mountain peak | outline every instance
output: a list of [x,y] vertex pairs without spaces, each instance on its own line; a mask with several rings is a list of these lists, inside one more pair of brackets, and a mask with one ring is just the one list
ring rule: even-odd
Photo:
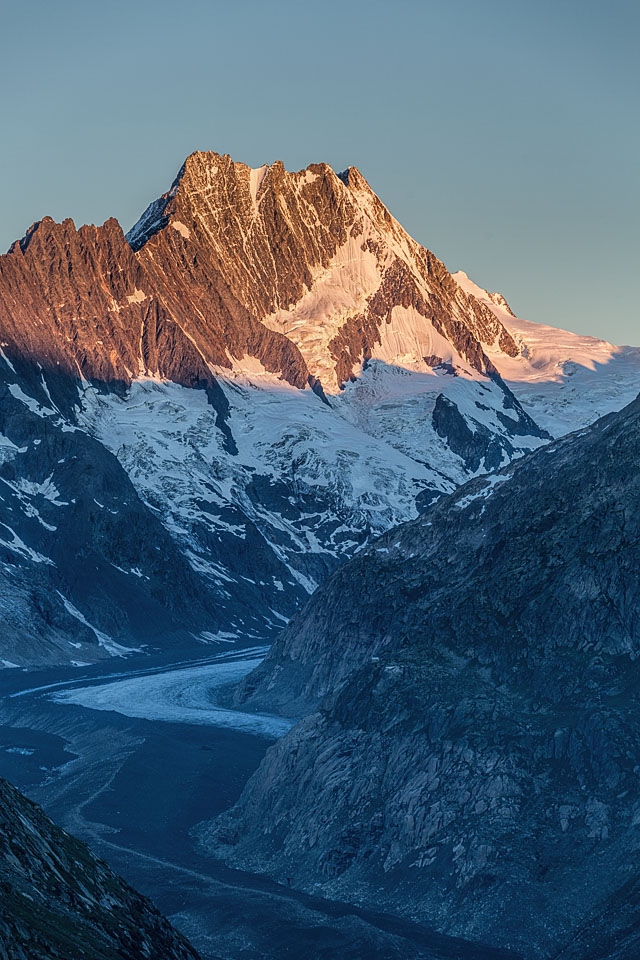
[[[637,391],[637,355],[511,318],[501,303],[460,274],[453,278],[441,261],[407,234],[354,166],[339,174],[324,162],[290,173],[280,161],[252,167],[211,151],[190,154],[170,188],[152,203],[126,238],[115,219],[98,226],[42,218],[0,263],[0,388],[6,428],[14,416],[21,429],[7,437],[5,471],[22,470],[25,483],[35,483],[20,452],[42,420],[57,433],[55,443],[72,444],[79,464],[95,455],[79,449],[84,422],[91,433],[98,423],[150,503],[164,503],[167,530],[186,529],[184,544],[198,543],[198,558],[185,579],[211,578],[205,594],[228,611],[219,622],[236,626],[255,602],[268,619],[271,607],[287,618],[300,598],[371,533],[411,517],[416,508],[476,472],[491,470],[540,444],[551,433],[569,432]],[[42,539],[56,527],[56,505],[42,526],[29,504],[22,528],[25,563],[60,562],[56,538]],[[247,605],[246,565],[262,530],[267,538],[258,550],[275,577],[268,603],[256,593]],[[44,442],[33,453],[40,483],[67,470],[58,452],[46,461]],[[180,497],[168,477],[174,468],[188,493],[190,519],[172,512]],[[125,641],[130,628],[106,621],[96,606],[98,629]],[[19,490],[11,505],[0,502],[7,530],[20,508]],[[220,501],[221,515],[203,521],[202,502]],[[151,423],[159,441],[152,456],[147,445]],[[4,554],[21,552],[4,534]],[[137,465],[143,462],[153,481],[149,488]],[[212,554],[220,560],[221,580],[211,564]],[[84,610],[82,593],[68,601]],[[130,563],[145,572],[149,558]],[[115,524],[120,512],[103,514]],[[75,502],[71,481],[66,501]]]
[[373,191],[366,179],[356,166],[349,166],[343,171],[337,174],[338,178],[348,187],[353,190],[365,189],[372,193]]
[[460,270],[452,274],[453,278],[461,288],[468,294],[474,297],[481,302],[486,303],[490,308],[496,307],[505,312],[515,319],[515,315],[503,294],[497,291],[491,293],[486,289],[479,286],[471,279],[465,271]]
[[[227,295],[243,305],[260,324],[293,342],[302,355],[310,374],[332,393],[339,391],[374,356],[388,364],[412,365],[426,371],[424,357],[436,356],[459,367],[467,365],[484,377],[492,367],[480,344],[491,344],[498,339],[502,349],[514,356],[518,349],[493,312],[477,299],[454,304],[458,289],[442,263],[412,239],[390,213],[355,165],[338,174],[326,163],[311,164],[301,171],[288,172],[281,161],[253,168],[211,151],[191,153],[169,191],[150,205],[126,238],[150,269],[157,272],[160,257],[159,244],[170,248],[161,256],[190,262],[181,268],[208,287],[216,276],[222,278]],[[198,249],[198,265],[194,265],[192,252]]]

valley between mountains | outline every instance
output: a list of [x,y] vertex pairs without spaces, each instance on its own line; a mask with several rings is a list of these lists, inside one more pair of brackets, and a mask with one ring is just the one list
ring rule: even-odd
[[[235,958],[287,957],[631,960],[640,941],[636,910],[638,878],[638,490],[640,350],[522,320],[504,298],[445,265],[404,231],[356,168],[337,173],[324,163],[291,173],[279,163],[254,169],[212,152],[194,153],[127,234],[114,219],[98,227],[41,219],[0,260],[0,772],[110,865],[96,867],[90,854],[73,854],[38,896],[58,898],[55,917],[38,927],[38,956],[70,957],[59,919],[104,908],[90,960],[121,956]],[[0,881],[21,887],[75,842],[51,826],[50,850],[36,847]],[[0,780],[5,832],[30,830],[24,819],[45,816]],[[136,915],[148,947],[109,940],[109,909]],[[27,960],[31,915],[0,910],[16,960]],[[116,878],[110,867],[154,901],[180,934]]]

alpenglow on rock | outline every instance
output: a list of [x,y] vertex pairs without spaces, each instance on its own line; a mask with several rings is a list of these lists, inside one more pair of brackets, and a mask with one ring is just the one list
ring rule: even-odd
[[0,603],[0,658],[10,663],[79,662],[139,650],[273,638],[327,576],[374,536],[407,519],[470,477],[495,468],[629,400],[640,386],[639,352],[518,321],[503,299],[474,286],[463,273],[452,276],[435,256],[408,236],[354,167],[339,175],[322,163],[292,174],[278,163],[255,170],[212,152],[190,155],[168,192],[153,202],[126,237],[115,219],[98,227],[41,219],[0,260]]
[[640,475],[640,401],[517,461],[490,477],[474,479],[415,519],[387,533],[338,570],[316,593],[237,695],[252,708],[294,710],[307,715],[269,751],[235,807],[204,831],[207,845],[241,868],[262,869],[329,896],[367,902],[419,918],[440,930],[519,950],[526,957],[632,957],[640,932],[635,911],[640,814],[636,775],[640,762],[640,658]]

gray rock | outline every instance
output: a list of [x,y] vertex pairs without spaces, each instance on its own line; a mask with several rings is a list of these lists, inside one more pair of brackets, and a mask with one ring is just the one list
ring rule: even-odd
[[235,808],[208,827],[204,841],[234,863],[271,873],[332,896],[363,900],[418,917],[444,931],[523,951],[524,956],[553,956],[588,922],[605,943],[607,903],[624,903],[623,884],[634,879],[640,845],[640,800],[636,781],[640,763],[640,710],[636,693],[640,679],[640,523],[639,500],[640,399],[620,412],[526,457],[492,477],[471,481],[413,521],[387,533],[338,571],[317,592],[235,697],[262,709],[294,710],[307,716],[270,750]]

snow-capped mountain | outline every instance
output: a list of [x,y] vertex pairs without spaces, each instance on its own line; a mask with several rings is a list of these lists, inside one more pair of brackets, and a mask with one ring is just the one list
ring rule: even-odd
[[[638,347],[616,346],[606,341],[527,321],[516,317],[501,293],[490,293],[476,285],[462,270],[452,276],[465,291],[487,305],[509,332],[518,346],[518,354],[514,357],[502,355],[494,357],[501,374],[513,392],[538,423],[555,437],[568,433],[581,424],[593,422],[607,413],[621,408],[634,399],[638,391]],[[494,356],[490,348],[488,354]]]
[[44,218],[0,259],[0,454],[0,593],[7,615],[2,626],[0,657],[18,664],[48,659],[85,661],[133,647],[267,637],[278,632],[322,579],[374,535],[411,518],[439,495],[621,405],[640,390],[640,352],[517,321],[503,299],[474,286],[463,273],[452,276],[435,256],[407,235],[354,167],[339,175],[324,163],[293,174],[278,163],[255,170],[212,152],[190,155],[168,192],[153,202],[126,236],[114,219],[97,228]]

